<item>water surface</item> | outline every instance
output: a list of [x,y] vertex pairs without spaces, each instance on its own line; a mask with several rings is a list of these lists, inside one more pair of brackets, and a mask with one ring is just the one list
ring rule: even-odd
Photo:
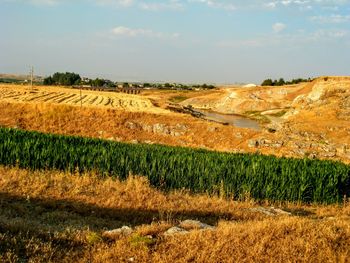
[[221,123],[226,123],[226,124],[242,128],[247,128],[259,131],[261,130],[261,128],[258,121],[247,118],[243,116],[230,114],[223,114],[211,111],[199,109],[195,109],[195,111],[200,113],[203,114],[203,118],[209,120]]

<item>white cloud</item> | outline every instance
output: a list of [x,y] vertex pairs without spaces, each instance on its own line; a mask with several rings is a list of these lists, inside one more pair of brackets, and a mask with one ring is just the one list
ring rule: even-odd
[[172,10],[180,10],[184,9],[184,4],[182,0],[178,0],[156,1],[134,0],[94,0],[97,5],[106,6],[108,5],[111,6],[119,8],[122,7],[126,8],[127,7],[132,7],[147,11],[151,11]]
[[349,31],[343,30],[325,30],[321,29],[315,32],[311,35],[313,39],[317,40],[324,39],[337,39],[344,38],[349,35]]
[[[239,9],[253,8],[254,9],[259,8],[268,9],[291,8],[297,8],[300,10],[305,11],[313,9],[321,8],[325,10],[331,10],[334,12],[341,9],[344,6],[349,4],[350,0],[271,0],[267,1],[257,0],[165,0],[163,1],[151,0],[80,0],[83,4],[85,2],[94,3],[101,6],[113,6],[119,8],[133,7],[148,11],[175,10],[183,10],[193,4],[197,3],[205,5],[210,8],[226,10],[227,11],[233,11]],[[42,5],[51,6],[65,2],[69,2],[69,0],[0,0],[0,2],[12,2],[29,3],[35,5]]]
[[144,10],[152,11],[169,10],[180,10],[184,8],[184,6],[182,2],[177,0],[171,0],[167,2],[158,3],[160,2],[143,2],[139,3],[139,7]]
[[58,4],[63,1],[61,0],[31,0],[27,1],[19,0],[0,0],[0,2],[7,2],[12,3],[21,2],[25,2],[33,5],[42,6],[53,6]]
[[265,8],[271,9],[275,9],[280,7],[289,8],[297,8],[302,11],[306,11],[311,10],[316,8],[320,8],[328,10],[338,10],[339,6],[343,6],[349,4],[350,0],[274,0],[276,1],[271,1],[267,3],[263,3],[262,6]]
[[189,3],[200,3],[205,4],[209,7],[212,8],[223,9],[229,11],[233,11],[237,9],[236,5],[231,2],[233,1],[227,1],[209,0],[188,0]]
[[216,45],[221,48],[235,48],[242,47],[253,48],[270,46],[279,47],[283,46],[284,47],[304,47],[311,44],[328,43],[332,42],[334,43],[338,43],[341,41],[350,43],[350,30],[338,30],[320,29],[312,32],[308,32],[304,30],[300,30],[294,34],[272,34],[256,36],[256,38],[239,40],[226,40],[217,42]]
[[110,5],[118,7],[128,7],[133,5],[135,1],[133,0],[95,0],[96,4],[101,5]]
[[111,32],[114,36],[133,37],[141,37],[158,38],[162,39],[173,38],[177,38],[180,36],[179,33],[172,33],[172,34],[160,32],[156,32],[152,30],[148,29],[138,28],[131,28],[123,26],[119,26],[112,29]]
[[51,5],[55,5],[60,1],[54,0],[31,0],[31,4],[32,3],[36,5],[48,5],[53,6]]
[[276,8],[277,4],[276,2],[268,2],[270,3],[266,3],[265,2],[264,7],[271,9],[272,9]]
[[274,24],[273,23],[272,28],[275,33],[279,33],[285,29],[286,27],[286,25],[282,23],[279,22]]
[[310,17],[311,20],[315,22],[322,23],[341,23],[350,22],[350,15],[345,15],[347,16],[336,14],[332,14],[334,15],[326,16],[316,16]]

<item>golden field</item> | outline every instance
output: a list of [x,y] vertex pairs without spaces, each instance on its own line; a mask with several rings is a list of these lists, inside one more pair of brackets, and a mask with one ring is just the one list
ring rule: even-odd
[[[147,181],[141,177],[130,177],[125,183],[108,178],[104,179],[94,174],[79,176],[55,172],[32,172],[15,168],[0,167],[1,210],[0,217],[0,262],[20,262],[24,259],[28,262],[209,262],[349,262],[350,254],[350,205],[316,206],[286,203],[259,203],[249,199],[244,202],[238,202],[205,195],[192,195],[186,191],[162,193],[150,187]],[[213,230],[193,230],[188,233],[165,236],[163,232],[183,219],[197,219],[217,227]],[[121,227],[127,225],[134,228],[134,233],[130,236],[122,236],[112,239],[103,237],[103,231]],[[267,208],[273,205],[292,214],[270,216],[252,209],[263,206]]]

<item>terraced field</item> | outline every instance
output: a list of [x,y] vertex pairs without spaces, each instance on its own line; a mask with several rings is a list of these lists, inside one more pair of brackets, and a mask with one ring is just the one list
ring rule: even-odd
[[29,87],[17,85],[0,85],[0,100],[4,101],[13,102],[38,103],[45,103],[64,104],[88,107],[103,107],[128,110],[129,111],[144,111],[156,113],[166,113],[167,111],[158,108],[153,105],[149,99],[136,95],[97,91],[82,91],[82,93],[78,90],[60,87],[38,87],[31,89]]

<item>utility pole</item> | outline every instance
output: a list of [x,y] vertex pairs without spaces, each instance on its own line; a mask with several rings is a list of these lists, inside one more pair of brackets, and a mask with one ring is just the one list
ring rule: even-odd
[[31,66],[30,71],[31,86],[31,89],[33,89],[33,82],[34,72],[34,68],[35,67]]
[[82,89],[80,85],[80,103],[81,101],[80,105],[81,103],[81,109],[82,107]]

